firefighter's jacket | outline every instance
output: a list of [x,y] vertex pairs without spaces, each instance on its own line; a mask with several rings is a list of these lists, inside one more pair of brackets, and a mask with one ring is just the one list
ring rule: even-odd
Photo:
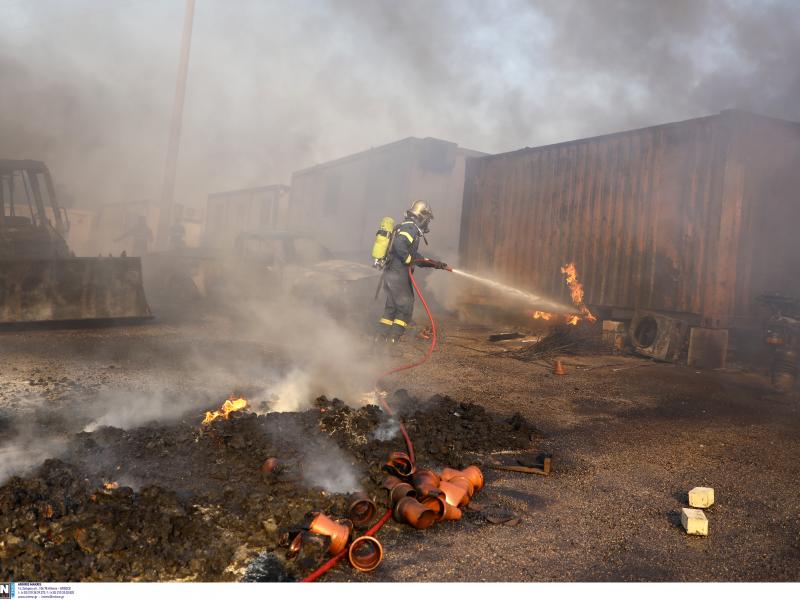
[[406,220],[396,227],[391,247],[389,252],[390,256],[386,268],[389,269],[401,269],[405,270],[408,266],[412,266],[415,262],[424,258],[418,251],[418,249],[422,233],[419,227],[412,220]]

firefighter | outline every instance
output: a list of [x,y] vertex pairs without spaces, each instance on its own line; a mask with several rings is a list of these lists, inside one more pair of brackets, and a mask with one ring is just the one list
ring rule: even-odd
[[382,318],[380,319],[377,340],[384,340],[393,345],[397,344],[405,332],[411,319],[414,305],[414,292],[408,268],[416,266],[443,269],[449,268],[444,262],[427,258],[421,255],[418,250],[420,240],[429,230],[429,225],[434,215],[425,201],[415,201],[406,214],[406,219],[395,228],[384,269],[383,286],[386,293],[386,302]]

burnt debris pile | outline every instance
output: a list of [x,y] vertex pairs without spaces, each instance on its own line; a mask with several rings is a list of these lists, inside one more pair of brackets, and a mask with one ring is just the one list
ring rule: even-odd
[[0,559],[2,578],[7,579],[63,581],[137,579],[178,579],[193,573],[199,578],[213,577],[227,566],[226,555],[216,553],[207,540],[222,533],[205,519],[201,511],[170,491],[158,486],[147,486],[136,493],[129,487],[92,485],[80,469],[56,459],[49,459],[32,476],[24,478],[14,477],[0,489],[0,530],[4,531]]
[[527,344],[521,348],[505,351],[501,355],[528,362],[548,359],[560,355],[580,355],[608,353],[609,349],[602,337],[601,323],[582,320],[574,325],[567,323],[554,325],[548,334],[535,343]]
[[[478,454],[503,449],[521,449],[527,447],[536,433],[535,429],[518,415],[504,420],[478,404],[458,402],[446,396],[435,395],[425,402],[421,402],[401,389],[394,394],[390,402],[396,414],[404,423],[415,447],[417,460],[426,464],[445,466],[467,466]],[[373,465],[373,472],[378,473],[388,451],[403,443],[395,420],[388,418],[377,406],[371,405],[358,409],[352,409],[340,402],[334,401],[325,406],[320,421],[321,427],[335,438],[339,444],[353,447],[360,453],[363,459]]]
[[[177,423],[150,425],[129,430],[107,427],[73,435],[66,451],[26,475],[13,477],[0,486],[0,580],[90,581],[225,580],[288,580],[305,576],[330,554],[331,537],[307,535],[302,551],[292,558],[291,532],[323,513],[338,523],[352,517],[353,494],[358,491],[375,505],[375,513],[354,528],[362,532],[391,507],[384,484],[386,456],[404,447],[397,423],[375,405],[352,409],[339,401],[320,397],[311,411],[258,414],[243,410],[202,426],[203,413],[190,413]],[[491,451],[528,448],[535,430],[518,415],[507,420],[476,405],[461,403],[440,395],[421,401],[401,391],[389,400],[414,440],[418,461],[433,469],[464,469]],[[376,560],[374,547],[366,544],[359,550],[365,563]]]

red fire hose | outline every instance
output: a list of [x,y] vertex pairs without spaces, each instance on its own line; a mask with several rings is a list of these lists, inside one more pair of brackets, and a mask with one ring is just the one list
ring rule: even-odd
[[[419,361],[394,368],[380,375],[378,380],[395,373],[420,366],[429,360],[436,346],[437,340],[437,334],[435,321],[425,299],[420,290],[413,275],[412,267],[408,267],[408,271],[413,287],[421,301],[429,319],[431,326],[431,341],[426,354]],[[415,457],[413,445],[401,420],[397,420],[402,434],[405,440],[411,462],[415,463]],[[388,414],[394,418],[394,414],[390,407],[383,397],[379,396],[381,404]]]
[[[337,564],[339,560],[348,554],[349,550],[349,545],[340,552],[303,579],[302,582],[313,582]],[[381,519],[363,535],[370,536],[375,534],[389,519],[392,515],[392,509],[388,509]]]
[[[408,267],[408,273],[414,289],[419,297],[428,316],[431,327],[431,342],[426,353],[419,361],[391,369],[383,373],[378,377],[378,381],[389,375],[420,366],[429,360],[436,346],[437,336],[435,321],[429,308],[414,278],[412,268]],[[304,582],[313,582],[337,564],[340,559],[347,555],[349,550],[348,546],[302,580]],[[399,427],[405,441],[410,459],[414,464],[415,458],[413,444],[401,420],[398,419]],[[377,523],[367,531],[365,535],[372,536],[388,521],[392,514],[391,507]],[[382,396],[378,395],[382,406],[390,416],[394,417],[393,411]]]

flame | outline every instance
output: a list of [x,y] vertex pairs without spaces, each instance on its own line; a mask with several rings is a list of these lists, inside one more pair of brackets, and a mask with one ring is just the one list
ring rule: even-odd
[[561,272],[566,275],[566,282],[570,289],[572,301],[575,306],[580,306],[583,302],[584,293],[582,284],[579,283],[577,279],[577,271],[574,263],[569,263],[561,267]]
[[584,303],[584,291],[583,286],[578,280],[577,272],[574,261],[561,267],[561,272],[566,275],[566,282],[569,287],[572,301],[575,307],[579,309],[580,313],[575,315],[566,315],[566,322],[575,326],[582,317],[594,322],[596,318]]
[[243,410],[248,407],[248,401],[243,397],[239,397],[231,396],[224,402],[219,411],[207,411],[204,419],[202,425],[208,424],[221,417],[225,419],[229,418],[230,413]]
[[362,405],[377,405],[383,399],[388,398],[388,391],[376,389],[371,391],[362,393],[361,396],[362,401]]
[[118,488],[119,486],[118,482],[112,481],[108,481],[110,482],[104,482],[102,487],[106,490],[113,490]]
[[[563,265],[560,270],[566,276],[565,281],[569,288],[572,302],[579,312],[562,315],[566,324],[575,325],[582,319],[587,319],[594,322],[596,318],[584,303],[584,292],[583,285],[578,281],[577,270],[574,262]],[[551,320],[556,314],[536,310],[533,314],[533,319]]]

